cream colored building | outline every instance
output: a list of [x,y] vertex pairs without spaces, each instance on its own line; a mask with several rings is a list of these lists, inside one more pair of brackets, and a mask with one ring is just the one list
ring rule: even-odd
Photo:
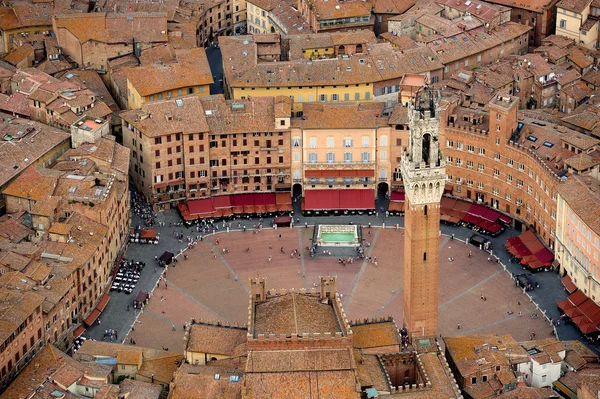
[[599,5],[594,5],[592,0],[581,0],[577,1],[567,0],[561,0],[556,7],[556,34],[575,40],[576,43],[589,49],[593,49],[597,47],[598,43],[598,37],[600,10]]
[[560,263],[561,273],[569,276],[577,288],[596,303],[600,305],[600,273],[599,269],[600,245],[600,224],[598,218],[598,199],[600,195],[600,185],[598,180],[588,176],[570,175],[565,182],[558,187],[558,208],[556,230],[556,238],[557,246],[556,257]]
[[[378,186],[387,191],[391,185],[392,175],[397,160],[392,158],[392,130],[388,123],[388,118],[382,115],[384,104],[380,102],[363,102],[359,103],[319,104],[305,104],[303,117],[292,120],[292,169],[294,197],[303,192],[305,197],[323,190],[356,190],[357,195],[364,195],[360,209],[372,209]],[[365,189],[371,193],[367,197]],[[308,204],[308,208],[317,209]]]

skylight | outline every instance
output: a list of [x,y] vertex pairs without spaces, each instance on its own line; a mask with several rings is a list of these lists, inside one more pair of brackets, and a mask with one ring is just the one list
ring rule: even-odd
[[553,143],[546,141],[542,144],[546,147],[551,148],[555,145]]
[[176,99],[176,104],[178,107],[182,107],[183,105],[183,100],[181,99]]
[[530,135],[526,137],[528,138],[527,139],[533,142],[535,142],[539,139],[537,137]]

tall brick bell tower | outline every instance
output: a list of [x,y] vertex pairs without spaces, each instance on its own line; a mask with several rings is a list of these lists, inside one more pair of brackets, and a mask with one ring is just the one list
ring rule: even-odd
[[401,167],[407,200],[405,209],[404,296],[404,325],[411,337],[432,336],[437,335],[438,319],[438,285],[440,214],[440,202],[446,181],[445,162],[440,151],[440,110],[439,106],[440,94],[425,85],[416,94],[414,103],[409,104],[410,145],[401,162]]

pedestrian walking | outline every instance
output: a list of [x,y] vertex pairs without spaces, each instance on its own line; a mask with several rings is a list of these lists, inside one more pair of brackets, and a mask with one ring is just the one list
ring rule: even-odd
[[457,329],[460,330],[460,323],[457,324]]
[[174,324],[172,327],[172,331],[176,331],[176,328]]

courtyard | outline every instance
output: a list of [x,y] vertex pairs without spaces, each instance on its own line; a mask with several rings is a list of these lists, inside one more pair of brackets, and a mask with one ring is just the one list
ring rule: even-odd
[[[192,319],[247,324],[249,299],[248,280],[255,277],[266,277],[268,290],[313,288],[320,276],[328,275],[337,276],[337,290],[341,295],[347,317],[352,320],[392,315],[398,324],[402,325],[404,230],[395,228],[363,227],[363,239],[370,244],[365,250],[367,256],[376,257],[377,262],[355,261],[351,264],[341,265],[335,256],[320,255],[311,258],[308,252],[314,229],[310,227],[265,229],[258,233],[237,231],[223,232],[207,236],[186,252],[187,260],[181,255],[176,265],[169,266],[153,293],[149,303],[138,316],[126,340],[133,339],[137,345],[179,351],[184,349],[184,324]],[[487,333],[510,334],[518,341],[529,340],[534,330],[537,338],[545,338],[554,334],[552,328],[545,320],[541,312],[518,287],[499,263],[488,261],[489,254],[450,236],[441,236],[438,244],[440,249],[439,286],[439,333],[444,336]],[[300,253],[300,257],[291,255],[296,248]]]

